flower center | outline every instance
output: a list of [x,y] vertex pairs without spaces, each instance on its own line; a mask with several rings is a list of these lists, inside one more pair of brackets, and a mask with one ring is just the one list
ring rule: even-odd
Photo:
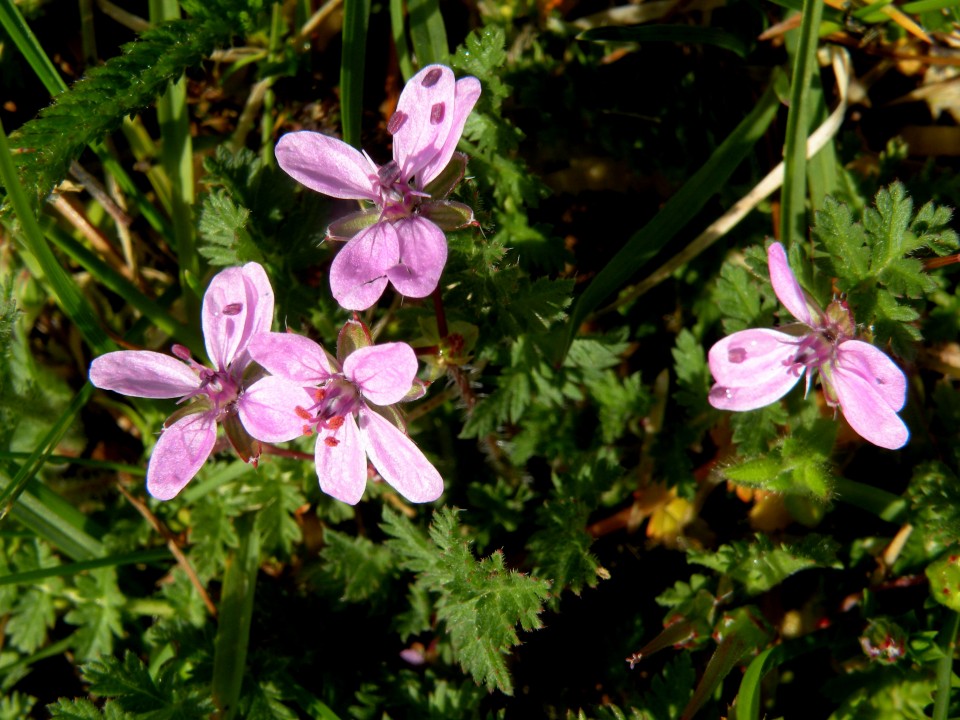
[[177,344],[171,349],[174,355],[188,364],[198,375],[200,379],[200,386],[195,390],[182,397],[178,402],[178,405],[196,397],[204,396],[208,398],[218,417],[236,410],[236,403],[242,390],[240,380],[234,376],[233,368],[214,370],[201,365],[192,358],[188,349],[181,345]]
[[794,374],[798,377],[808,370],[816,370],[835,359],[836,340],[828,329],[808,334],[801,338],[797,344],[797,352],[788,360],[784,361],[784,365]]
[[299,407],[295,409],[298,416],[304,420],[303,432],[307,434],[314,431],[327,430],[332,432],[325,440],[328,445],[335,446],[340,443],[334,436],[345,421],[346,416],[356,413],[361,403],[360,397],[355,385],[341,376],[336,376],[311,391],[316,403],[309,408]]

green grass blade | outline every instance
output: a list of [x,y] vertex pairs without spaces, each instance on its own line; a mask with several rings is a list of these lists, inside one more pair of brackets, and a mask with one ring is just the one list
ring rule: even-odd
[[799,42],[793,68],[789,110],[787,120],[784,159],[784,181],[781,193],[781,228],[780,239],[788,248],[794,243],[804,240],[807,235],[806,194],[806,147],[809,124],[811,101],[811,77],[817,62],[816,51],[819,39],[818,35],[824,0],[804,0]]
[[67,89],[67,86],[42,48],[17,7],[12,0],[0,0],[0,23],[17,48],[24,57],[51,96],[56,95]]
[[580,325],[590,312],[621,287],[638,270],[663,249],[716,192],[720,190],[738,165],[752,150],[775,116],[778,105],[776,96],[771,87],[758,101],[754,108],[714,152],[708,160],[645,226],[633,235],[592,281],[576,303],[570,317],[566,340],[560,360],[564,356]]
[[7,514],[27,485],[57,446],[80,409],[85,405],[93,391],[93,386],[88,382],[76,395],[69,406],[26,461],[20,468],[12,480],[0,493],[0,521]]
[[370,11],[370,0],[344,0],[343,38],[340,79],[342,128],[344,141],[359,149],[360,141],[366,45]]
[[114,567],[132,564],[150,563],[170,559],[170,551],[164,547],[150,550],[141,551],[119,555],[114,555],[87,561],[67,564],[7,575],[0,575],[0,587],[11,585],[27,585],[51,577],[65,577],[89,570],[105,567]]
[[948,611],[948,619],[943,627],[940,640],[944,655],[937,662],[936,667],[937,689],[936,690],[932,720],[946,720],[949,716],[949,708],[953,677],[953,665],[957,642],[957,634],[960,629],[960,613]]
[[60,263],[53,254],[44,236],[17,175],[6,134],[0,121],[0,180],[5,188],[21,227],[20,237],[27,250],[39,263],[47,284],[60,307],[75,325],[90,347],[99,355],[115,348],[101,328],[98,320],[74,281],[63,269]]
[[[141,476],[145,476],[145,470],[141,467],[122,463],[61,455],[52,454],[45,457],[45,462],[51,464],[67,464],[125,473]],[[31,453],[22,452],[0,451],[0,459],[23,460],[31,457]]]
[[438,0],[408,0],[408,6],[411,42],[420,67],[435,63],[442,63],[447,61],[449,54],[449,48],[443,19],[441,14]]
[[249,514],[237,519],[236,527],[240,540],[239,548],[227,562],[219,611],[219,625],[216,637],[212,685],[212,695],[223,720],[229,720],[236,715],[245,667],[257,574],[259,569],[260,538],[255,528],[255,515]]
[[93,537],[66,521],[66,519],[54,512],[45,504],[28,492],[23,492],[19,495],[17,503],[10,509],[10,516],[61,551],[75,561],[89,561],[104,556],[104,546]]
[[400,70],[405,81],[410,79],[414,73],[412,59],[405,31],[404,0],[390,0],[389,7],[391,22],[391,30]]
[[146,296],[129,281],[59,227],[51,223],[47,227],[47,237],[62,251],[94,276],[105,287],[117,294],[128,304],[150,320],[160,330],[178,342],[190,348],[197,354],[202,354],[204,346],[200,335],[196,330],[180,324],[171,317],[167,310]]
[[[171,191],[171,217],[173,224],[173,242],[176,248],[182,287],[193,290],[193,297],[188,293],[184,294],[188,315],[192,316],[199,307],[197,300],[201,294],[199,257],[196,251],[193,205],[195,198],[193,166],[193,150],[188,109],[186,99],[186,79],[182,74],[177,80],[172,81],[157,102],[157,114],[160,128],[161,144],[161,164],[169,180]],[[149,0],[150,20],[156,24],[180,18],[179,0]]]
[[908,508],[908,503],[904,498],[872,486],[837,476],[835,484],[835,499],[859,507],[886,521],[898,523],[904,521]]

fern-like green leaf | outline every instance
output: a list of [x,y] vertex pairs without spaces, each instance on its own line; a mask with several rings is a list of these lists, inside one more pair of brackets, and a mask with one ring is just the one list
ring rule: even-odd
[[124,117],[135,113],[150,105],[185,69],[196,65],[218,45],[228,40],[236,29],[227,16],[219,17],[214,15],[207,18],[194,18],[175,21],[147,30],[136,41],[125,45],[123,54],[90,71],[86,76],[61,95],[35,119],[26,123],[11,138],[11,145],[18,149],[20,179],[35,206],[64,178],[71,162],[76,159],[87,145],[96,142],[120,125]]
[[466,540],[462,537],[455,512],[445,509],[435,513],[428,539],[405,518],[384,508],[384,530],[394,538],[388,544],[402,559],[402,566],[419,574],[416,584],[436,595],[436,616],[445,623],[455,655],[463,667],[479,683],[512,695],[513,687],[504,658],[519,641],[516,626],[528,631],[542,626],[539,616],[549,592],[550,583],[506,569],[503,555],[499,551],[479,561],[473,555]]

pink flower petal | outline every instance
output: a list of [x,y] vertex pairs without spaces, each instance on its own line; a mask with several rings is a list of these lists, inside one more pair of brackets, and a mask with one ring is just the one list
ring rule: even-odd
[[395,226],[399,244],[399,252],[400,262],[386,271],[387,276],[398,292],[404,296],[416,298],[426,297],[436,289],[447,258],[447,243],[443,232],[434,224],[428,220],[417,216],[398,221]]
[[784,247],[781,243],[773,243],[768,249],[768,265],[772,286],[779,300],[796,319],[808,325],[813,325],[813,320],[805,295],[789,265]]
[[147,471],[147,491],[154,497],[161,500],[169,500],[176,496],[197,473],[213,450],[216,438],[216,417],[214,412],[202,412],[187,415],[163,430],[152,453]]
[[411,389],[418,367],[418,361],[412,348],[404,343],[389,343],[381,345],[358,348],[346,358],[343,365],[344,375],[358,386],[364,398],[377,405],[391,405],[403,399]]
[[366,487],[367,473],[366,456],[356,422],[352,414],[344,418],[344,424],[335,431],[321,429],[318,435],[315,452],[315,464],[320,486],[324,492],[341,501],[353,505],[360,501]]
[[248,300],[254,311],[248,314],[245,337],[247,341],[254,333],[271,331],[274,307],[274,293],[268,277],[262,266],[254,262],[245,264],[241,269],[245,281]]
[[400,262],[399,243],[396,230],[389,222],[380,222],[359,233],[343,247],[334,259],[330,269],[330,280],[332,294],[341,306],[350,310],[365,310],[377,302],[387,284],[387,270]]
[[358,414],[363,444],[374,466],[386,482],[411,502],[430,502],[436,500],[443,492],[443,481],[438,472],[426,458],[413,441],[380,415],[366,407],[361,407]]
[[452,157],[462,134],[466,121],[481,93],[480,81],[473,77],[466,77],[456,82],[455,89],[453,120],[439,153],[430,161],[426,164],[420,172],[420,182],[423,187],[429,184],[446,166]]
[[[439,65],[429,65],[416,74],[405,86],[398,101],[397,110],[387,125],[394,137],[394,158],[401,169],[401,177],[408,180],[418,174],[440,154],[449,136],[455,117],[455,103],[456,85],[453,72],[447,67]],[[418,184],[421,188],[426,183],[418,176]]]
[[237,405],[239,417],[244,427],[251,436],[261,441],[271,443],[290,441],[304,434],[304,419],[296,413],[296,407],[307,408],[313,405],[313,400],[301,384],[278,377],[270,376],[261,379],[248,388],[239,399]]
[[842,412],[847,421],[854,430],[866,440],[880,447],[888,449],[898,449],[904,446],[909,438],[909,430],[890,405],[887,398],[880,393],[877,385],[860,374],[859,370],[836,366],[829,380],[835,392]]
[[114,391],[128,396],[150,398],[167,398],[182,397],[196,390],[201,385],[198,375],[180,360],[163,354],[150,351],[116,351],[100,356],[92,361],[89,372],[90,383],[99,388]]
[[709,403],[719,409],[741,411],[750,410],[765,406],[780,399],[796,384],[801,374],[791,367],[797,350],[797,340],[791,336],[769,329],[751,329],[735,333],[717,342],[710,350],[708,356],[709,367],[717,384],[710,390]]
[[255,334],[251,339],[248,348],[252,358],[272,374],[306,385],[317,385],[328,379],[332,373],[328,358],[322,347],[309,338],[291,333],[270,333]]
[[892,410],[897,411],[903,408],[906,401],[906,379],[904,374],[896,364],[883,352],[871,344],[856,340],[848,340],[841,343],[838,348],[835,369],[844,372],[851,372],[860,375],[884,400]]
[[366,199],[375,201],[379,199],[378,185],[376,181],[377,171],[362,153],[340,140],[315,132],[301,131],[287,134],[280,138],[275,150],[275,155],[281,168],[299,182],[313,190],[334,197],[344,199]]
[[202,324],[206,349],[210,360],[216,370],[223,370],[228,368],[248,338],[247,333],[251,320],[247,315],[256,314],[256,307],[252,304],[247,281],[243,269],[238,267],[232,267],[219,272],[212,280],[203,298],[202,315]]

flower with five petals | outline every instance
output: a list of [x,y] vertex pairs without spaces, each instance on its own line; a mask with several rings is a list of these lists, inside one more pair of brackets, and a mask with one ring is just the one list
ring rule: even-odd
[[813,373],[819,371],[826,401],[830,405],[839,408],[852,428],[869,442],[886,449],[899,449],[909,440],[909,431],[898,415],[906,401],[906,380],[904,374],[888,356],[871,344],[853,339],[854,322],[845,302],[833,301],[824,312],[801,288],[789,266],[784,248],[779,242],[768,248],[768,263],[772,286],[779,300],[800,322],[780,329],[754,329],[739,331],[717,342],[709,351],[709,366],[716,383],[709,392],[709,403],[719,409],[741,411],[756,409],[779,400],[805,375],[808,391]]
[[278,142],[275,152],[279,166],[296,180],[315,191],[338,198],[371,201],[376,207],[356,213],[335,224],[340,232],[328,231],[331,236],[351,236],[334,260],[330,270],[331,292],[342,307],[352,310],[366,310],[378,300],[389,282],[403,295],[416,298],[426,297],[436,289],[448,254],[444,230],[472,223],[473,213],[467,206],[443,199],[463,175],[464,160],[453,156],[467,119],[481,92],[480,82],[471,76],[457,81],[449,67],[430,64],[408,81],[386,127],[393,137],[393,160],[379,167],[366,155],[340,140],[316,132],[302,131],[285,134]]
[[301,434],[301,423],[294,422],[282,409],[301,400],[304,393],[299,386],[274,377],[250,378],[252,367],[247,347],[251,336],[270,329],[275,298],[264,269],[255,262],[244,266],[226,269],[214,276],[203,298],[202,319],[205,347],[214,367],[204,367],[191,358],[189,350],[177,344],[172,349],[177,358],[151,351],[115,351],[92,360],[88,378],[94,386],[134,397],[153,398],[181,398],[179,403],[187,403],[168,419],[152,453],[147,471],[147,491],[163,501],[173,498],[194,477],[215,447],[218,423],[222,424],[231,443],[244,460],[256,463],[260,453],[259,441],[276,442],[291,440]]
[[399,415],[391,405],[423,395],[423,385],[416,380],[418,362],[412,347],[399,342],[373,346],[367,344],[366,330],[359,322],[351,321],[343,328],[338,345],[339,360],[330,357],[321,346],[308,338],[290,333],[261,333],[251,340],[249,350],[255,360],[275,376],[298,384],[306,391],[300,403],[288,407],[289,415],[301,424],[303,433],[316,432],[315,462],[321,490],[350,505],[359,502],[366,487],[368,457],[383,479],[411,502],[429,502],[437,499],[443,491],[443,482],[438,472],[408,436],[399,427]]

